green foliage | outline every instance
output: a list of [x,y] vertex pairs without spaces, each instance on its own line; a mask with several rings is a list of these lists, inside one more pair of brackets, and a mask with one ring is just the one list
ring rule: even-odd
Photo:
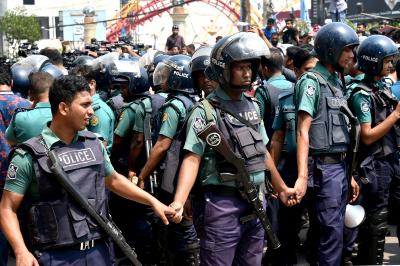
[[40,39],[41,35],[40,26],[38,19],[32,15],[28,15],[26,9],[22,7],[18,7],[11,10],[6,11],[4,15],[0,20],[0,27],[9,43],[13,43],[15,42],[19,44],[21,40],[27,40],[31,43]]

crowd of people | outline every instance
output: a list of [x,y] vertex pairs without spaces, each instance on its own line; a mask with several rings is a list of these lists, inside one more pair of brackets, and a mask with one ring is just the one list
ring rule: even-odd
[[[308,34],[300,34],[293,19],[287,19],[282,30],[276,30],[275,19],[269,19],[264,30],[251,26],[248,31],[217,38],[215,45],[186,45],[175,24],[164,51],[147,50],[141,57],[129,47],[99,56],[79,56],[69,69],[64,68],[61,53],[51,49],[43,49],[39,55],[31,55],[9,67],[0,66],[0,184],[2,195],[0,206],[0,265],[6,265],[11,249],[18,265],[131,265],[132,259],[98,222],[86,205],[92,208],[103,218],[116,224],[129,245],[134,248],[138,260],[145,265],[296,265],[300,242],[299,233],[306,223],[308,228],[304,251],[309,265],[382,264],[388,224],[395,225],[400,239],[400,175],[399,153],[400,141],[400,90],[399,29],[384,25],[368,34],[364,23],[358,23],[356,31],[344,23],[334,22],[320,27],[316,24]],[[361,205],[365,211],[365,219],[359,227],[345,226],[345,214],[348,204]],[[60,173],[67,177],[67,182],[59,182]]]

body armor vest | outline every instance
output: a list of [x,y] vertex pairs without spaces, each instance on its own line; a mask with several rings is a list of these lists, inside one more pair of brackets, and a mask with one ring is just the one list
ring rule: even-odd
[[[244,100],[236,101],[228,100],[224,100],[218,97],[215,97],[209,100],[214,104],[216,104],[217,124],[218,127],[232,148],[234,152],[241,155],[245,160],[246,168],[249,173],[254,173],[266,170],[265,161],[266,148],[261,135],[259,132],[261,120],[252,100],[246,97]],[[222,156],[217,154],[217,162],[220,176],[225,173],[230,174],[235,174],[236,168],[224,160]],[[249,122],[254,128],[245,125],[229,114],[224,112],[222,109],[225,109],[232,113],[237,114]],[[219,105],[222,108],[218,108]]]
[[283,147],[283,151],[289,154],[296,154],[297,149],[296,134],[296,111],[294,103],[294,90],[292,90],[284,93],[279,97],[282,104],[281,105],[282,110],[280,110],[283,115],[285,131],[285,135]]
[[273,131],[272,127],[276,113],[276,109],[279,105],[279,95],[286,90],[283,90],[278,88],[264,82],[263,85],[258,88],[258,89],[263,91],[262,94],[264,98],[264,110],[263,119],[268,138],[271,139],[272,137]]
[[[32,247],[43,248],[50,248],[68,246],[90,240],[103,238],[103,234],[92,218],[79,206],[75,202],[63,188],[54,178],[49,167],[50,161],[47,155],[47,149],[44,145],[44,141],[40,135],[23,143],[20,147],[30,152],[33,157],[34,172],[38,183],[39,197],[38,201],[26,198],[26,214],[28,226],[28,233],[29,237],[28,242]],[[100,215],[107,215],[105,183],[104,158],[101,147],[101,144],[95,135],[87,130],[79,134],[84,137],[83,141],[79,140],[68,145],[53,145],[61,165],[71,181],[78,187],[80,191],[88,200]]]
[[[381,139],[370,145],[365,145],[362,141],[360,149],[362,155],[374,155],[380,157],[388,155],[392,153],[396,152],[398,146],[400,142],[400,130],[399,125],[395,124],[388,133],[384,135]],[[392,105],[385,99],[380,96],[378,92],[380,88],[376,88],[371,84],[361,84],[355,88],[353,94],[360,90],[364,90],[370,94],[372,107],[370,108],[372,117],[371,127],[375,127],[381,123],[392,113],[393,109]]]
[[313,118],[309,132],[309,141],[310,155],[340,153],[346,152],[349,144],[350,140],[347,124],[344,114],[340,110],[341,105],[347,105],[347,101],[345,99],[341,90],[334,87],[317,72],[312,72],[311,75],[315,75],[320,85],[320,89],[319,110],[315,117]]

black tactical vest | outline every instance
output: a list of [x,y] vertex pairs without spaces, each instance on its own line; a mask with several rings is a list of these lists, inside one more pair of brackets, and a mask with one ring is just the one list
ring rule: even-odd
[[313,118],[309,132],[309,143],[310,155],[340,153],[346,152],[349,144],[350,140],[347,124],[344,114],[340,110],[341,105],[347,105],[347,102],[341,90],[334,87],[317,72],[312,72],[312,75],[316,76],[320,85],[320,89],[319,110],[315,117]]
[[[370,145],[365,145],[362,141],[360,149],[362,155],[374,155],[380,157],[388,155],[396,152],[397,148],[400,143],[400,130],[399,125],[395,124],[388,133],[384,135],[381,139]],[[371,84],[359,84],[352,93],[353,96],[358,90],[363,90],[369,93],[371,97],[371,109],[370,107],[372,118],[371,127],[375,127],[381,123],[392,113],[393,109],[392,105],[385,99],[380,96],[378,92],[380,88],[376,88]]]
[[297,151],[296,130],[296,111],[294,101],[294,89],[285,92],[281,94],[279,98],[281,111],[283,115],[285,136],[283,147],[282,151],[283,151],[289,154],[295,155]]
[[[266,170],[265,161],[266,148],[261,135],[259,132],[261,120],[259,113],[256,109],[252,100],[246,96],[244,100],[237,101],[229,100],[224,100],[216,96],[210,99],[214,106],[216,104],[217,125],[228,142],[234,151],[242,156],[245,160],[246,167],[249,173],[253,173]],[[228,163],[226,163],[222,156],[218,155],[217,158],[219,170],[219,173],[235,173],[236,168]],[[240,116],[252,124],[253,128],[245,125],[229,114],[218,108],[218,106]]]
[[279,105],[279,97],[280,93],[286,91],[265,83],[256,89],[261,90],[262,90],[261,95],[263,96],[264,100],[265,101],[261,104],[264,104],[264,114],[262,114],[262,117],[267,134],[268,138],[271,139],[272,137],[273,131],[272,127],[276,113],[276,110]]
[[[103,238],[103,234],[92,218],[79,206],[75,202],[54,178],[49,167],[51,163],[47,155],[47,151],[43,144],[43,140],[41,136],[25,141],[20,147],[30,152],[33,157],[33,165],[38,184],[39,200],[35,201],[29,198],[24,201],[28,226],[28,243],[35,248],[50,248],[68,246],[90,240]],[[78,187],[80,191],[88,200],[100,215],[107,215],[105,183],[104,157],[101,148],[101,144],[95,135],[88,131],[80,132],[79,141],[67,145],[56,143],[50,148],[56,151],[60,163],[72,182]]]

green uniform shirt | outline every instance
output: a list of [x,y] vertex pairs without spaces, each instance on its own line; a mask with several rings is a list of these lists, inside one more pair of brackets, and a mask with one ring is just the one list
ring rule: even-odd
[[[313,73],[307,73],[303,74],[296,84],[295,93],[295,101],[297,105],[297,110],[307,112],[311,117],[315,117],[319,110],[320,86],[318,81],[316,77],[314,78],[312,77]],[[320,74],[329,82],[336,87],[339,81],[336,72],[330,73],[319,61],[313,70]]]
[[113,112],[111,108],[101,99],[99,93],[92,96],[93,103],[92,104],[94,111],[94,115],[91,117],[90,122],[87,128],[90,132],[96,133],[103,137],[106,142],[107,140],[107,152],[110,154],[113,140],[113,133],[114,129],[115,117]]
[[[215,152],[202,140],[197,136],[196,128],[196,124],[201,120],[204,124],[207,120],[206,115],[204,109],[199,107],[199,108],[194,109],[188,120],[188,126],[186,129],[187,135],[185,144],[184,149],[203,157],[201,165],[200,164],[199,174],[205,171],[207,178],[203,183],[203,185],[221,185],[218,174],[215,170],[217,161]],[[264,170],[263,171],[250,174],[252,180],[251,181],[258,185],[264,182],[265,175]],[[209,98],[216,96],[222,99],[226,100],[230,100],[229,96],[220,88],[218,88],[206,97]],[[260,132],[262,136],[264,144],[267,145],[269,141],[262,121],[261,119]],[[229,186],[236,187],[236,183],[234,180],[229,182],[224,182],[223,185]],[[208,158],[204,158],[203,156],[205,153],[209,154],[213,154],[214,156]],[[212,113],[213,118],[216,120],[216,113],[214,110]],[[258,105],[254,104],[257,111],[259,111]],[[211,161],[206,164],[204,162],[205,159]],[[242,94],[242,100],[244,97]]]
[[270,78],[266,81],[266,83],[271,85],[280,89],[291,89],[293,85],[293,83],[287,80],[284,75],[280,74],[282,75],[277,75]]
[[[262,81],[266,84],[268,84],[280,89],[284,90],[289,89],[291,89],[293,85],[294,84],[287,80],[286,79],[284,75],[276,75],[265,81]],[[270,105],[271,104],[271,100],[269,94],[265,92],[265,89],[260,88],[258,89],[257,89],[254,96],[260,103],[260,111],[263,119],[264,119],[265,107],[266,105]]]
[[[146,108],[150,108],[151,110],[151,100],[147,97],[140,102],[143,104],[139,104],[136,110],[134,123],[133,130],[134,131],[141,133],[144,133],[144,126],[145,110]],[[169,95],[168,94],[163,92],[160,92],[159,95],[165,98]]]
[[[178,128],[179,121],[185,119],[187,110],[186,109],[182,101],[181,101],[177,99],[172,99],[165,104],[166,106],[163,112],[161,125],[159,135],[162,135],[171,139],[176,135]],[[176,107],[177,107],[180,112],[180,114],[179,115],[171,105],[172,104]],[[181,118],[180,116],[181,113]]]
[[[33,199],[38,199],[39,195],[37,181],[33,167],[32,156],[30,153],[22,149],[16,149],[13,157],[10,163],[17,167],[16,173],[11,175],[7,174],[4,190],[16,193],[22,195],[28,195],[33,197]],[[41,133],[45,142],[48,147],[50,147],[55,143],[61,140],[52,132],[50,128],[46,126]],[[114,170],[104,147],[100,142],[102,151],[104,156],[105,170],[105,176],[111,175]],[[81,137],[79,131],[74,138],[72,142],[75,142]],[[8,177],[12,175],[12,178]],[[14,169],[15,172],[15,166]]]
[[[360,90],[355,93],[351,99],[351,107],[356,116],[361,124],[364,123],[372,123],[371,104],[372,101],[370,93],[363,90]],[[385,87],[382,81],[375,81],[375,86],[381,88],[379,89],[384,89]]]
[[26,111],[22,111],[15,114],[13,118],[6,131],[5,136],[7,140],[16,143],[21,143],[31,138],[39,135],[42,131],[46,124],[52,119],[52,115],[50,106],[50,102],[38,102],[34,109]]
[[134,125],[135,119],[135,114],[137,109],[139,105],[137,99],[126,106],[122,112],[119,118],[118,124],[114,132],[114,134],[118,135],[118,136],[123,138],[128,137],[132,134],[132,130]]
[[346,99],[349,99],[354,88],[357,86],[358,82],[365,78],[365,74],[360,74],[354,77],[349,76],[349,75],[345,77],[346,87],[346,89],[344,93]]
[[[293,95],[287,97],[285,93],[285,97],[280,97],[279,99],[279,103],[278,112],[276,112],[275,118],[272,127],[275,130],[285,130],[285,122],[283,110],[287,109],[288,108],[295,108],[293,100]],[[283,96],[282,93],[281,96]]]

